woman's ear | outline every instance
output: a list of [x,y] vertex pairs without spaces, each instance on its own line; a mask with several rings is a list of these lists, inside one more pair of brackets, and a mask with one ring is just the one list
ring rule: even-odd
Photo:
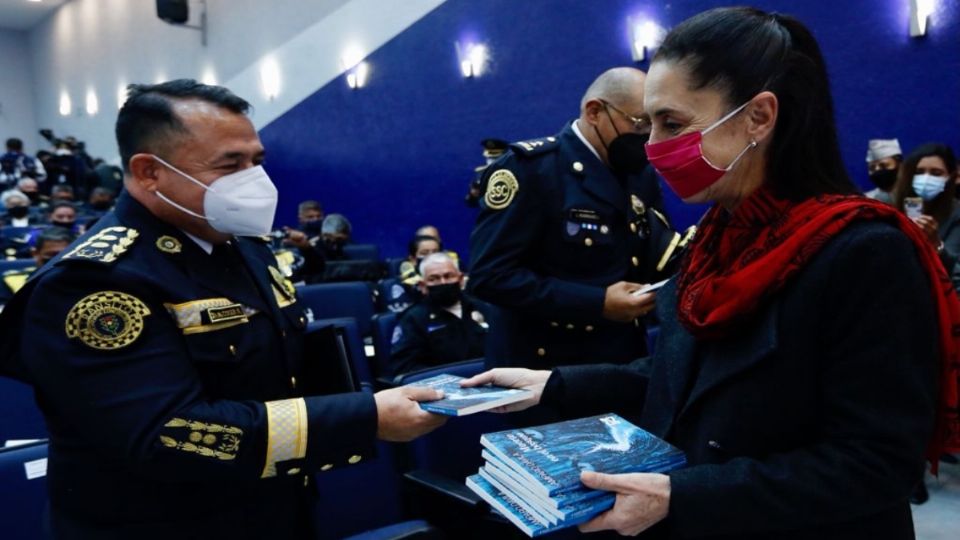
[[751,138],[756,141],[761,142],[773,132],[775,127],[778,114],[779,105],[776,95],[768,91],[764,91],[754,97],[747,109],[747,116]]
[[156,192],[160,174],[161,164],[149,154],[135,154],[130,158],[129,165],[130,176],[134,183],[138,185],[142,190],[150,192]]

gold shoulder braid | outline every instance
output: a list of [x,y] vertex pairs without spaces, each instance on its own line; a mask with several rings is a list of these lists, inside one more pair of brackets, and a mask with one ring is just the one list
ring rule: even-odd
[[509,206],[519,190],[519,184],[514,174],[509,169],[501,169],[492,173],[488,181],[487,188],[484,199],[487,207],[493,210],[500,210]]
[[268,266],[278,307],[283,308],[296,303],[296,288],[292,283],[280,270],[273,266]]
[[232,460],[236,457],[243,434],[242,429],[233,426],[207,423],[188,419],[173,418],[164,425],[164,429],[159,437],[160,443],[165,447],[197,454],[204,457],[212,457],[222,460]]
[[62,258],[64,260],[87,260],[105,263],[113,263],[129,249],[139,235],[138,231],[125,227],[108,227],[87,239]]
[[142,301],[132,295],[115,291],[102,291],[84,297],[71,308],[66,317],[65,331],[68,338],[77,339],[89,347],[100,350],[114,350],[123,348],[135,342],[144,329],[144,317],[150,315],[150,310]]

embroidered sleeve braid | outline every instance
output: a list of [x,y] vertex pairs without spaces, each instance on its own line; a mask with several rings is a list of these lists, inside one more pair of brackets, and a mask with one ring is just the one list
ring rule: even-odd
[[265,465],[261,478],[269,478],[277,475],[276,464],[287,460],[304,458],[306,453],[308,421],[305,400],[300,398],[266,402],[268,426],[268,438]]

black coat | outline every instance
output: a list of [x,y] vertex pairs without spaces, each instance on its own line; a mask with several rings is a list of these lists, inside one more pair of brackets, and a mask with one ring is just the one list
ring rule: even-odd
[[642,325],[609,321],[602,316],[606,287],[623,280],[649,284],[671,274],[682,240],[655,205],[663,203],[658,182],[652,172],[619,179],[568,126],[556,136],[512,144],[504,156],[485,170],[486,193],[481,202],[481,211],[471,237],[471,292],[478,298],[493,305],[486,358],[488,366],[516,366],[543,368],[582,362],[585,357],[598,362],[626,363],[647,354]]
[[670,473],[672,487],[669,517],[650,534],[671,538],[705,537],[751,539],[913,539],[911,515],[907,498],[923,473],[923,453],[933,429],[938,359],[936,318],[928,280],[908,239],[890,225],[862,222],[839,234],[740,334],[712,342],[697,341],[677,322],[675,282],[659,291],[658,310],[662,328],[649,379],[629,366],[594,366],[558,368],[549,382],[542,402],[574,417],[612,410],[629,415],[646,429],[685,450],[690,467]]
[[373,397],[366,393],[303,397],[310,384],[303,348],[304,315],[291,284],[272,266],[277,263],[264,242],[236,237],[223,253],[208,254],[179,230],[160,221],[126,194],[95,228],[38,271],[0,314],[4,329],[0,367],[33,385],[51,435],[48,482],[55,535],[59,538],[304,538],[312,527],[313,472],[356,462],[373,452],[377,416]]
[[488,326],[486,321],[489,306],[479,305],[466,296],[461,303],[462,317],[458,317],[444,308],[436,306],[425,299],[417,303],[402,314],[392,337],[390,361],[392,375],[398,375],[444,364],[484,357],[484,344]]

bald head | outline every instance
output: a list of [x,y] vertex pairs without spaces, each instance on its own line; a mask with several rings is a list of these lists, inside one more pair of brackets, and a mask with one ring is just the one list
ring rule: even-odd
[[626,107],[628,110],[637,106],[642,108],[645,73],[640,70],[629,67],[617,67],[604,72],[588,87],[581,101],[581,113],[583,113],[588,103],[592,100],[603,100],[622,108]]

